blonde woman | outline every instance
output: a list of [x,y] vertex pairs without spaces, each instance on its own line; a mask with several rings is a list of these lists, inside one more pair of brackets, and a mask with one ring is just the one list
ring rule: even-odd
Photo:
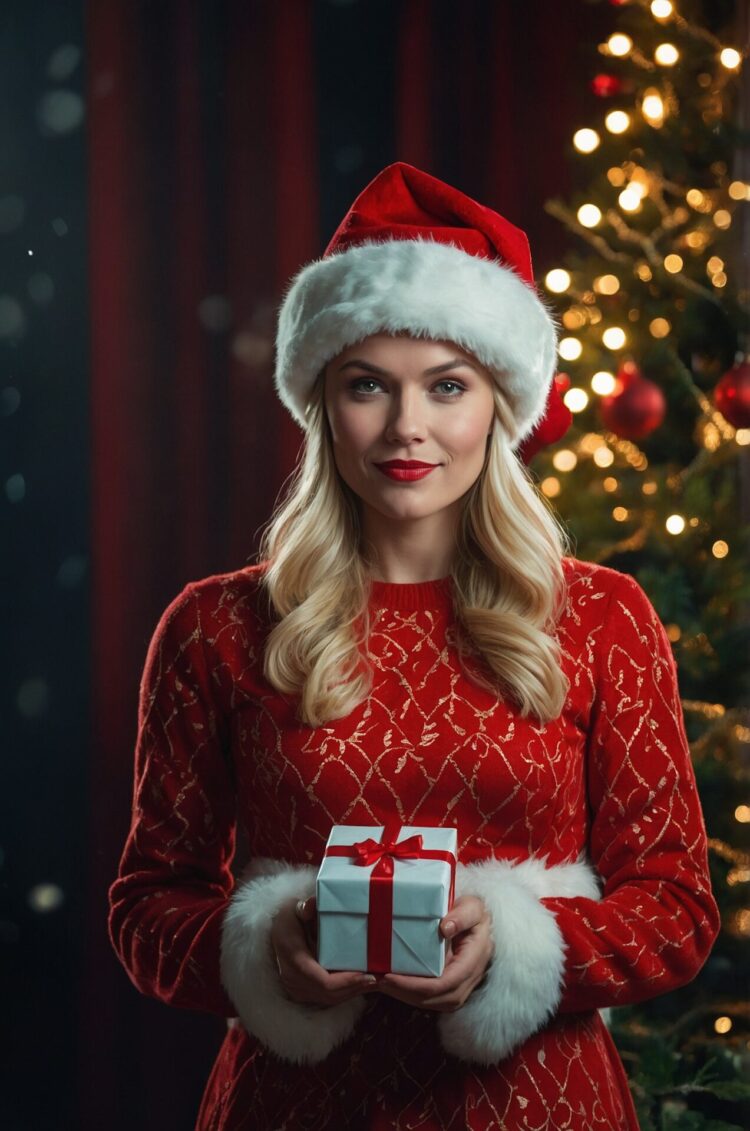
[[[627,574],[578,560],[521,458],[539,438],[558,439],[567,423],[553,383],[558,327],[534,289],[527,238],[503,217],[421,171],[400,162],[384,170],[357,198],[322,257],[300,271],[285,294],[278,323],[276,381],[280,397],[306,432],[302,462],[264,534],[257,564],[188,584],[164,612],[151,641],[141,689],[133,822],[110,898],[109,933],[135,986],[170,1005],[226,1015],[229,1027],[203,1095],[197,1129],[473,1129],[637,1129],[628,1083],[601,1011],[669,991],[693,979],[708,955],[719,926],[706,860],[706,836],[681,713],[675,664],[666,634],[642,588]],[[439,926],[451,949],[440,978],[325,970],[316,958],[315,878],[332,824],[388,826],[456,826],[459,850],[455,903]],[[240,877],[231,873],[238,821],[245,831],[252,859]]]

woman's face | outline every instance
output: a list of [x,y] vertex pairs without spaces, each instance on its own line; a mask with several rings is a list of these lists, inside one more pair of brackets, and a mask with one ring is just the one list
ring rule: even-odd
[[[331,429],[336,466],[344,481],[367,505],[392,521],[425,518],[443,511],[453,513],[482,470],[494,415],[493,378],[473,356],[451,342],[425,340],[403,335],[376,334],[345,350],[325,366],[325,406]],[[412,469],[384,468],[391,461],[422,463],[433,468],[427,472]]]

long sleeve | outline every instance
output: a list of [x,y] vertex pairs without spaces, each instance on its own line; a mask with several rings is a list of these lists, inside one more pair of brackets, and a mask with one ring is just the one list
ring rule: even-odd
[[683,719],[676,666],[668,637],[646,594],[633,578],[622,574],[610,599],[607,630],[600,653],[587,753],[587,780],[591,810],[590,855],[603,883],[602,900],[546,898],[544,905],[554,913],[565,942],[565,978],[558,1010],[567,1012],[636,1003],[680,987],[694,978],[708,957],[721,922],[710,884],[706,833]]
[[610,594],[594,675],[595,688],[586,746],[586,773],[591,825],[587,848],[578,860],[547,867],[546,860],[483,861],[459,870],[456,893],[480,895],[490,911],[496,953],[485,983],[462,1008],[438,1021],[444,1046],[457,1057],[490,1064],[509,1054],[557,1013],[577,1012],[633,1003],[671,991],[689,982],[705,963],[720,926],[719,912],[710,886],[705,829],[682,715],[676,667],[668,638],[649,599],[634,578],[619,573]]
[[215,702],[202,637],[197,593],[188,585],[165,610],[150,641],[140,687],[132,818],[117,877],[109,891],[109,933],[113,947],[136,988],[173,1006],[231,1016],[237,1013],[220,980],[221,924],[234,883],[230,868],[235,842],[235,798],[221,713]]

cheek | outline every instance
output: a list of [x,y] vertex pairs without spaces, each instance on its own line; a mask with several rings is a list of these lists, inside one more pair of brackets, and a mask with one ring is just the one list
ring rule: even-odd
[[329,415],[329,422],[333,442],[340,455],[345,456],[349,455],[354,456],[368,448],[372,441],[372,426],[368,424],[367,414],[359,413],[350,413],[334,410]]
[[478,450],[484,451],[492,420],[490,412],[483,414],[472,413],[453,421],[449,435],[444,436],[446,444],[451,447],[456,455],[472,455]]

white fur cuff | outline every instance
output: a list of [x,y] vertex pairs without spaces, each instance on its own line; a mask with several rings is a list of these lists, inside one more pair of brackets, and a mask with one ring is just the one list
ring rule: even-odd
[[516,863],[491,859],[457,867],[456,896],[475,895],[483,900],[491,916],[495,953],[485,981],[459,1010],[439,1016],[438,1027],[444,1049],[459,1059],[490,1065],[505,1057],[549,1020],[559,1004],[563,988],[565,944],[554,914],[539,902],[541,898],[579,896],[597,900],[601,898],[597,873],[586,860],[545,868],[544,860],[530,858]]
[[273,917],[283,904],[292,898],[301,899],[314,895],[317,868],[313,866],[295,866],[275,861],[255,860],[249,871],[250,876],[235,887],[223,921],[221,948],[221,978],[246,1030],[282,1059],[298,1063],[314,1063],[322,1060],[350,1035],[365,1006],[364,997],[355,997],[337,1006],[321,1007],[293,1002],[284,992],[270,945],[270,931]]

